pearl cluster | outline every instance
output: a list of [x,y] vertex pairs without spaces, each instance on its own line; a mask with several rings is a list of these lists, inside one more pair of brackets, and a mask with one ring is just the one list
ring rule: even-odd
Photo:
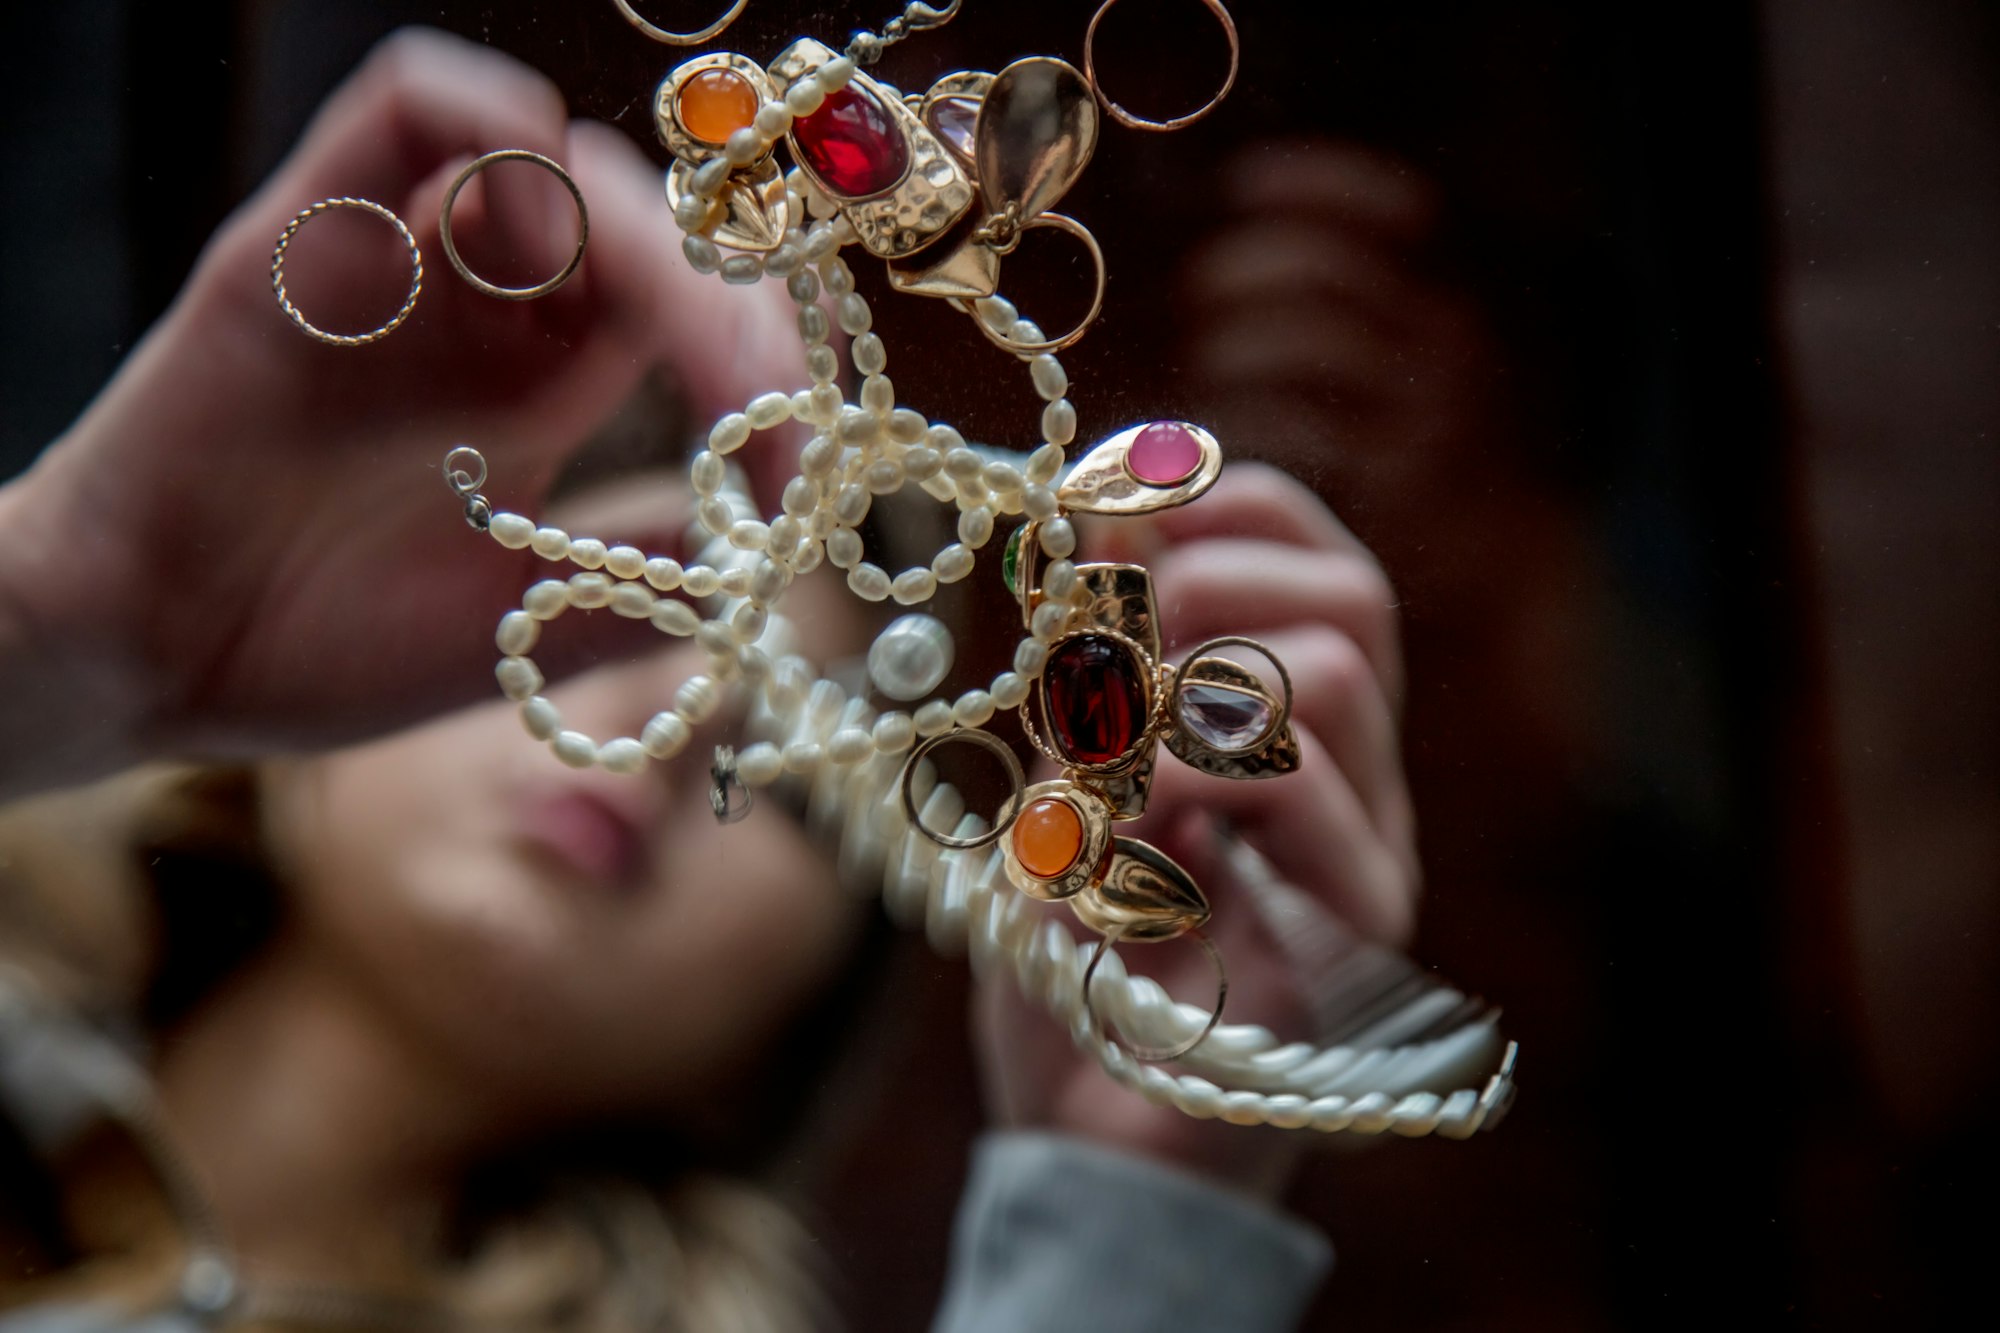
[[[724,557],[693,565],[545,527],[515,513],[495,513],[486,528],[500,545],[576,566],[580,572],[535,583],[496,630],[501,691],[521,704],[524,725],[566,764],[628,773],[681,752],[696,726],[716,712],[724,685],[740,680],[768,695],[811,686],[811,667],[798,657],[775,663],[760,644],[772,610],[794,578],[827,563],[845,571],[848,588],[862,600],[916,606],[971,573],[999,518],[1020,516],[1038,523],[1044,600],[1008,666],[983,687],[880,716],[868,729],[849,728],[817,752],[751,745],[737,755],[738,777],[752,787],[828,762],[844,766],[879,752],[893,754],[953,726],[977,727],[1024,702],[1053,642],[1076,625],[1088,594],[1072,562],[1077,536],[1054,491],[1077,426],[1067,373],[1052,353],[1025,358],[1041,407],[1041,445],[1020,462],[969,446],[957,429],[897,403],[883,342],[840,250],[853,230],[795,170],[788,181],[792,217],[820,214],[806,229],[793,229],[768,257],[738,256],[722,263],[722,277],[740,257],[784,281],[794,302],[811,388],[763,393],[716,421],[689,467],[698,523]],[[545,623],[571,609],[607,608],[676,637],[693,638],[709,655],[709,671],[690,679],[637,736],[600,741],[565,727],[530,656]],[[927,562],[893,574],[866,559],[859,529],[875,500],[911,484],[958,511],[955,538]],[[733,455],[757,435],[796,421],[813,428],[774,519],[765,522],[731,480]],[[1024,342],[1042,336],[1004,297],[977,302],[981,321]],[[792,85],[786,96],[812,102],[851,77],[852,63],[840,59]],[[849,336],[852,368],[861,377],[857,403],[842,392],[842,360],[831,341],[834,325]],[[759,111],[757,133],[783,134],[773,101]],[[714,617],[704,617],[690,602],[724,598]],[[692,231],[688,243],[714,244]]]

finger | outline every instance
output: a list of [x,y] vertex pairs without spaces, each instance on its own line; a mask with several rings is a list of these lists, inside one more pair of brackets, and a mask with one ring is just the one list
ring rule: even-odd
[[1396,944],[1407,938],[1414,922],[1416,880],[1404,859],[1377,834],[1350,782],[1315,735],[1300,730],[1301,762],[1298,771],[1270,781],[1240,782],[1212,777],[1178,765],[1162,764],[1156,771],[1148,811],[1137,828],[1208,886],[1223,881],[1214,843],[1218,821],[1223,821],[1261,851],[1282,876],[1322,902],[1367,937]]
[[[1366,657],[1351,638],[1329,625],[1307,625],[1265,634],[1261,639],[1288,670],[1294,686],[1292,724],[1312,734],[1323,744],[1356,793],[1371,824],[1387,846],[1406,853],[1413,843],[1414,818],[1401,763],[1399,734],[1394,708]],[[1269,675],[1254,653],[1223,649],[1223,656],[1241,657],[1245,666]]]
[[1336,628],[1353,640],[1366,656],[1387,698],[1400,698],[1402,673],[1394,593],[1373,560],[1237,538],[1219,538],[1170,547],[1152,566],[1161,622],[1176,646],[1188,646],[1210,638],[1319,622]]
[[1160,512],[1151,519],[1162,537],[1176,544],[1223,536],[1251,536],[1301,547],[1364,555],[1372,561],[1372,554],[1309,487],[1281,470],[1258,461],[1229,464],[1212,490],[1196,502]]
[[385,202],[403,197],[442,164],[500,148],[524,148],[561,160],[567,116],[562,95],[553,83],[529,67],[497,51],[433,30],[409,27],[387,37],[332,96],[270,187],[303,202],[328,196],[359,194]]
[[1235,155],[1227,169],[1227,199],[1250,215],[1289,211],[1308,211],[1376,232],[1406,244],[1422,241],[1435,227],[1440,205],[1435,187],[1410,164],[1355,145],[1323,141],[1265,141]]

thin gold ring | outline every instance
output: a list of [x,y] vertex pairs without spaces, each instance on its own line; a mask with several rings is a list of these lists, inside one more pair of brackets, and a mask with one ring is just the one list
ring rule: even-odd
[[1074,236],[1085,245],[1095,268],[1094,292],[1089,310],[1072,330],[1056,338],[1030,342],[1018,341],[991,329],[978,315],[971,302],[964,297],[952,297],[951,303],[970,317],[983,335],[996,346],[1025,359],[1041,353],[1063,350],[1080,340],[1101,314],[1106,290],[1106,267],[1101,249],[1088,229],[1068,216],[1054,213],[1041,213],[1021,225],[1018,231],[1023,232],[1041,227],[1052,227]]
[[[562,166],[546,156],[525,149],[506,149],[487,153],[475,159],[459,172],[444,197],[440,219],[440,240],[450,264],[466,282],[486,295],[506,300],[529,300],[548,294],[563,285],[575,272],[582,261],[589,234],[589,221],[587,207],[578,186]],[[462,188],[475,175],[489,166],[504,160],[528,161],[547,169],[565,186],[576,204],[579,222],[579,233],[575,249],[566,266],[552,278],[530,287],[512,288],[496,285],[474,273],[462,259],[454,243],[452,231],[452,209]]]
[[1219,19],[1228,45],[1229,68],[1221,87],[1210,100],[1191,113],[1162,121],[1153,121],[1133,114],[1114,101],[1104,91],[1096,75],[1094,52],[1097,33],[1101,20],[1118,0],[1104,0],[1087,27],[1084,49],[1084,68],[1086,80],[1105,111],[1121,124],[1137,130],[1163,132],[1181,129],[1206,117],[1228,96],[1237,78],[1240,58],[1240,39],[1232,17],[1221,0],[1202,0],[1203,4]]
[[720,18],[701,30],[688,33],[674,33],[652,24],[637,13],[628,0],[612,0],[621,14],[633,27],[657,42],[677,46],[694,46],[717,36],[738,18],[749,0],[736,0]]
[[1288,725],[1293,707],[1293,684],[1288,671],[1277,655],[1265,644],[1245,636],[1223,636],[1203,642],[1190,651],[1181,666],[1175,669],[1172,686],[1168,693],[1169,720],[1174,731],[1182,729],[1181,694],[1182,676],[1187,667],[1199,660],[1211,650],[1230,645],[1238,645],[1252,649],[1266,659],[1279,675],[1283,690],[1281,705],[1267,726],[1253,742],[1226,751],[1209,746],[1213,753],[1226,757],[1240,757],[1256,753]]
[[1124,935],[1122,925],[1102,938],[1085,970],[1081,981],[1083,1006],[1091,1024],[1103,1033],[1106,1041],[1120,1046],[1136,1059],[1149,1063],[1164,1063],[1178,1059],[1192,1052],[1213,1032],[1220,1022],[1228,991],[1228,979],[1220,951],[1201,927],[1190,927],[1184,934],[1193,936],[1203,947],[1217,971],[1218,989],[1215,1005],[1202,1029],[1192,1038],[1170,1047],[1160,1048],[1141,1047],[1112,1037],[1110,1026],[1097,1017],[1091,990],[1093,977],[1104,956]]
[[[1025,776],[1018,759],[1004,742],[987,732],[974,728],[956,727],[927,738],[913,752],[904,766],[901,783],[902,802],[909,823],[938,845],[955,850],[969,850],[989,845],[1004,834],[1018,814],[1021,796],[1025,786]],[[965,740],[981,745],[1000,757],[1012,788],[987,832],[968,838],[937,832],[923,823],[915,804],[912,784],[919,762],[933,750],[952,740]]]
[[[301,211],[288,222],[274,248],[271,270],[273,289],[281,310],[306,334],[327,344],[346,347],[363,345],[383,338],[400,326],[412,312],[420,294],[423,274],[422,258],[414,237],[400,218],[388,208],[369,200],[353,197],[340,197],[322,200]],[[362,334],[342,335],[320,329],[307,320],[290,299],[284,281],[283,265],[287,248],[296,234],[305,223],[322,213],[337,208],[356,208],[373,214],[389,222],[408,248],[412,266],[411,284],[401,308],[383,325]]]

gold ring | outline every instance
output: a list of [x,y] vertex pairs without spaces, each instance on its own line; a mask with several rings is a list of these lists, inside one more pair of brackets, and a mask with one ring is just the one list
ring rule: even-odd
[[1096,1013],[1091,991],[1093,977],[1103,957],[1124,934],[1124,927],[1118,927],[1102,938],[1084,972],[1081,983],[1083,1007],[1091,1025],[1103,1033],[1106,1042],[1119,1045],[1135,1059],[1149,1063],[1164,1063],[1186,1056],[1202,1043],[1219,1024],[1228,992],[1228,977],[1219,949],[1200,927],[1191,927],[1184,933],[1197,939],[1209,956],[1218,975],[1218,991],[1215,1005],[1202,1029],[1194,1037],[1170,1047],[1148,1048],[1115,1039],[1108,1025],[1101,1022]]
[[[901,784],[902,803],[909,822],[924,835],[939,845],[953,850],[970,850],[989,845],[1004,834],[1018,814],[1026,777],[1010,746],[991,734],[975,728],[956,727],[925,739],[913,752],[903,768]],[[937,832],[923,823],[915,804],[912,785],[919,762],[940,745],[955,740],[972,741],[1000,756],[1012,788],[987,832],[968,838]]]
[[963,297],[951,297],[951,303],[970,317],[983,335],[995,345],[1025,359],[1041,353],[1065,349],[1081,339],[1101,313],[1106,292],[1106,269],[1102,251],[1088,229],[1073,219],[1061,214],[1041,213],[1020,225],[1020,232],[1050,226],[1080,239],[1089,253],[1095,269],[1094,293],[1089,310],[1072,330],[1056,338],[1032,342],[1019,341],[991,329],[978,315],[971,302]]
[[1108,114],[1127,127],[1140,130],[1162,132],[1181,129],[1206,117],[1228,96],[1237,78],[1240,55],[1240,41],[1236,27],[1222,0],[1201,0],[1220,21],[1228,46],[1229,70],[1221,87],[1210,100],[1191,113],[1162,121],[1153,121],[1133,114],[1108,97],[1099,83],[1095,69],[1094,48],[1100,21],[1118,0],[1104,0],[1087,27],[1084,50],[1085,77],[1093,92]]
[[[509,300],[529,300],[548,294],[563,285],[576,271],[583,257],[589,234],[589,219],[584,199],[575,182],[562,166],[546,156],[525,149],[508,149],[490,152],[473,160],[455,178],[444,197],[440,220],[440,240],[450,264],[466,282],[486,295]],[[580,228],[575,250],[566,266],[552,278],[530,287],[512,288],[496,285],[475,274],[459,255],[452,236],[452,211],[459,192],[473,176],[494,163],[506,160],[523,160],[541,166],[556,176],[567,189],[576,204]]]
[[677,46],[690,46],[702,43],[718,35],[734,21],[746,6],[748,0],[736,0],[722,16],[707,27],[692,33],[676,33],[665,30],[647,21],[636,12],[628,0],[612,0],[618,10],[629,23],[649,38],[662,43]]
[[[1247,647],[1262,655],[1273,667],[1281,680],[1283,697],[1269,722],[1254,740],[1241,746],[1226,750],[1210,747],[1213,753],[1225,757],[1237,757],[1255,754],[1288,725],[1293,705],[1293,685],[1287,669],[1275,653],[1265,644],[1245,636],[1223,636],[1203,642],[1189,652],[1181,667],[1175,669],[1173,687],[1168,693],[1167,704],[1172,731],[1182,729],[1181,688],[1182,683],[1204,683],[1200,677],[1188,682],[1185,677],[1186,669],[1200,661],[1212,650],[1231,645]],[[1236,668],[1247,673],[1249,668]]]
[[[420,294],[423,274],[422,259],[416,241],[403,221],[388,208],[369,200],[352,197],[337,197],[316,202],[292,218],[281,233],[272,256],[272,286],[281,310],[304,332],[315,339],[336,346],[360,346],[383,338],[400,326],[412,311]],[[408,249],[412,266],[411,284],[401,308],[384,324],[370,331],[355,335],[334,334],[318,328],[306,319],[290,299],[284,281],[283,268],[286,250],[299,229],[308,221],[322,213],[337,208],[356,208],[373,214],[388,222],[396,231]]]

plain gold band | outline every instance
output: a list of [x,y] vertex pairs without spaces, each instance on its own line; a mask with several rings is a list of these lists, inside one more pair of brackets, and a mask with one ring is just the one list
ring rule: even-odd
[[655,41],[674,46],[690,46],[700,44],[718,35],[738,18],[749,0],[736,0],[722,16],[710,25],[698,31],[687,33],[675,33],[652,24],[637,13],[628,0],[612,0],[620,13],[634,28]]
[[[562,166],[546,156],[524,149],[506,149],[487,153],[472,161],[454,179],[443,200],[440,219],[440,242],[451,265],[467,283],[486,295],[507,300],[529,300],[548,294],[563,285],[576,271],[582,261],[589,234],[589,221],[587,207],[578,186]],[[499,286],[475,274],[459,255],[452,236],[452,211],[459,193],[472,177],[495,163],[507,160],[529,161],[548,170],[565,186],[576,204],[579,222],[579,233],[574,252],[566,266],[552,278],[530,287],[514,288]]]
[[1202,0],[1203,4],[1216,16],[1222,26],[1229,53],[1229,68],[1222,86],[1209,101],[1188,114],[1162,121],[1155,121],[1134,115],[1114,101],[1105,93],[1097,78],[1094,54],[1097,33],[1101,20],[1118,0],[1104,0],[1087,27],[1084,50],[1084,67],[1086,80],[1106,112],[1121,124],[1137,130],[1159,132],[1178,130],[1205,118],[1228,96],[1237,78],[1240,58],[1240,39],[1232,17],[1221,0]]
[[1103,254],[1093,235],[1084,226],[1068,216],[1054,213],[1041,213],[1020,225],[1021,232],[1048,226],[1065,232],[1080,240],[1087,249],[1095,269],[1094,292],[1089,310],[1072,330],[1056,338],[1033,342],[1018,341],[994,331],[979,316],[972,302],[962,297],[951,298],[952,304],[971,317],[983,335],[997,347],[1024,358],[1065,349],[1081,339],[1101,314],[1106,290],[1106,268]]
[[[952,850],[970,850],[989,845],[1005,833],[1018,813],[1021,795],[1025,788],[1025,774],[1011,748],[998,738],[980,729],[956,727],[927,738],[914,750],[904,766],[901,781],[901,795],[906,817],[917,830],[938,845]],[[1011,785],[1010,794],[995,816],[992,827],[969,839],[939,832],[923,824],[912,793],[912,784],[919,762],[941,745],[954,740],[971,741],[1000,756]]]
[[1135,1059],[1149,1063],[1163,1063],[1176,1060],[1190,1053],[1204,1041],[1219,1024],[1228,992],[1228,977],[1219,949],[1200,927],[1191,927],[1184,933],[1197,939],[1209,956],[1217,972],[1218,991],[1214,1007],[1201,1031],[1186,1041],[1167,1048],[1143,1048],[1113,1037],[1109,1026],[1097,1017],[1090,989],[1095,972],[1106,953],[1122,938],[1124,932],[1122,926],[1101,939],[1081,979],[1083,1007],[1092,1025],[1102,1032],[1106,1041],[1120,1046]]

